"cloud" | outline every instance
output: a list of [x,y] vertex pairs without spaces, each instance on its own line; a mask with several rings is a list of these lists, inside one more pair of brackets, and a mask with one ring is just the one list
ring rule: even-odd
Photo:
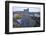
[[[23,10],[28,8],[23,7],[15,7],[14,5],[13,10],[14,12],[19,11],[25,11]],[[40,8],[32,7],[30,7],[29,10],[29,12],[40,12]]]

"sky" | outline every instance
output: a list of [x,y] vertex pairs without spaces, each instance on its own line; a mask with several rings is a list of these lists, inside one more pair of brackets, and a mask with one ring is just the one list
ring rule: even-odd
[[[28,8],[23,7],[13,7],[13,10],[14,12],[19,11],[25,11],[23,10]],[[40,12],[40,8],[36,7],[38,8],[34,7],[30,7],[29,10],[29,12]]]

